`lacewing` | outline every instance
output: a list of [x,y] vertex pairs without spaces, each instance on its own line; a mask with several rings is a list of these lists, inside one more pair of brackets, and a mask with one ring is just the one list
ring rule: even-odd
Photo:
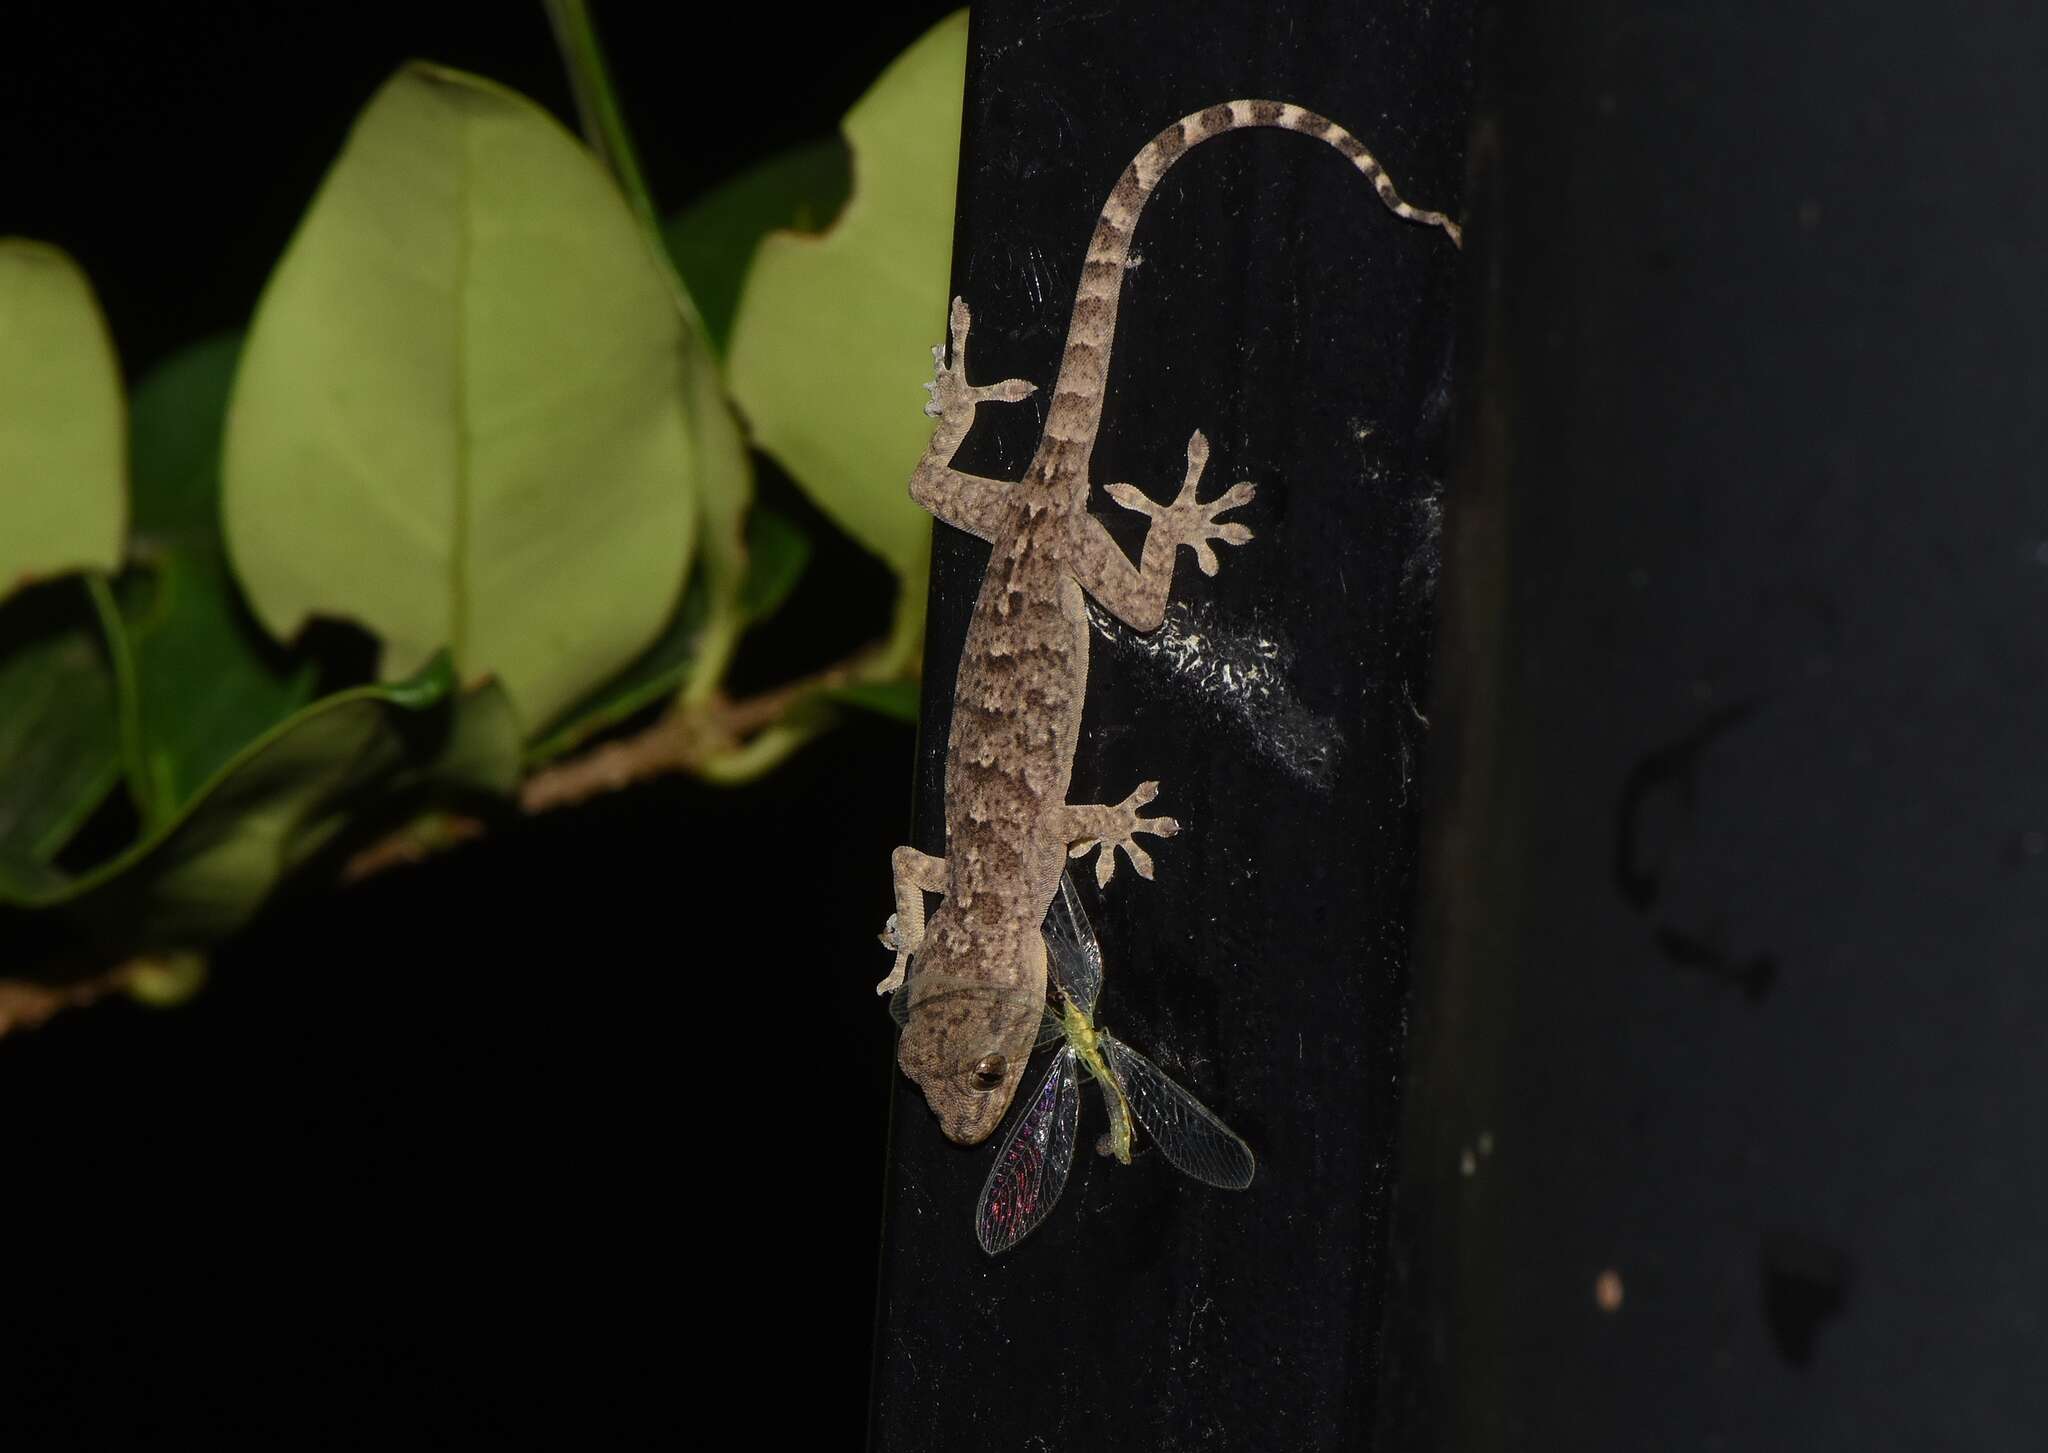
[[1082,1073],[1099,1083],[1111,1126],[1103,1148],[1126,1164],[1130,1163],[1134,1121],[1147,1132],[1167,1160],[1190,1177],[1224,1189],[1242,1189],[1252,1181],[1256,1161],[1247,1144],[1196,1099],[1143,1056],[1094,1024],[1093,1012],[1103,984],[1101,950],[1069,877],[1064,874],[1044,926],[1050,976],[1061,1006],[1056,1019],[1049,1010],[1040,1043],[1061,1042],[1049,1069],[1001,1144],[977,1206],[975,1222],[978,1243],[992,1256],[1010,1249],[1041,1223],[1065,1189],[1077,1135]]

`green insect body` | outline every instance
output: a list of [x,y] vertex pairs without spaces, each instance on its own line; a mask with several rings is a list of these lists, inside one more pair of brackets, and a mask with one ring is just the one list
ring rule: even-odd
[[1132,1117],[1122,1084],[1106,1063],[1097,1029],[1085,1011],[1070,1000],[1063,1001],[1060,1028],[1083,1068],[1100,1086],[1111,1127],[1100,1145],[1124,1165],[1131,1164],[1133,1139]]

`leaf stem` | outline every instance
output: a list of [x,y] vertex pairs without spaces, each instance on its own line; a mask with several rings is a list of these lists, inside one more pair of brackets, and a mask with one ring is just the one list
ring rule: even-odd
[[155,825],[163,815],[160,796],[151,780],[143,748],[137,676],[126,627],[106,575],[99,570],[85,572],[84,580],[104,638],[115,680],[115,695],[124,774],[137,811],[146,828]]
[[560,51],[586,140],[611,172],[641,228],[644,239],[668,281],[692,330],[701,341],[708,336],[702,319],[670,257],[662,234],[660,216],[637,157],[637,151],[616,94],[596,28],[585,0],[542,0]]
[[610,168],[644,228],[652,235],[659,235],[659,219],[637,158],[637,154],[616,95],[596,30],[584,0],[542,0],[565,63],[584,135]]

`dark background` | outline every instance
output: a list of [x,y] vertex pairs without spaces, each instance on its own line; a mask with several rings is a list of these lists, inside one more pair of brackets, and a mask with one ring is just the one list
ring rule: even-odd
[[[727,793],[673,779],[536,821],[423,866],[270,912],[219,955],[208,992],[179,1012],[100,1007],[0,1043],[0,1442],[108,1444],[175,1432],[252,1431],[294,1448],[558,1430],[582,1438],[695,1430],[742,1383],[778,1366],[803,1389],[768,1418],[782,1435],[852,1447],[865,1403],[891,1031],[870,990],[888,962],[873,937],[889,907],[888,853],[908,828],[912,731],[863,714],[756,787]],[[52,240],[79,258],[99,293],[130,381],[185,343],[241,324],[359,107],[402,61],[418,56],[485,74],[574,119],[546,20],[537,4],[11,5],[0,72],[0,231]],[[950,8],[720,11],[715,29],[691,24],[691,7],[596,6],[657,202],[670,209],[777,149],[826,135],[887,62]],[[889,576],[812,514],[820,555],[790,606],[744,648],[746,679],[764,683],[818,665],[886,628]],[[805,509],[785,481],[768,480],[779,509]]]
[[[1426,931],[1419,948],[1381,1447],[1826,1450],[2038,1448],[2048,1421],[2044,1029],[2048,1031],[2048,496],[2041,459],[2048,436],[2048,195],[2034,138],[2048,134],[2041,7],[1676,3],[1495,6],[1483,22],[1468,204],[1473,242],[1432,742]],[[1623,1295],[1612,1313],[1595,1300],[1603,1271]]]

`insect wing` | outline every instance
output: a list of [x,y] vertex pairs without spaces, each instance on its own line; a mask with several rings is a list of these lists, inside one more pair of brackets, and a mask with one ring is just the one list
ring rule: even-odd
[[976,1208],[976,1236],[984,1251],[995,1256],[1015,1245],[1044,1219],[1061,1194],[1071,1166],[1078,1125],[1079,1093],[1075,1053],[1063,1048],[1000,1147]]
[[1038,1036],[1034,1046],[1034,1050],[1042,1049],[1066,1039],[1066,1030],[1063,1021],[1048,1006],[1043,1012]]
[[1105,1061],[1122,1086],[1132,1112],[1166,1158],[1186,1175],[1220,1188],[1241,1189],[1251,1183],[1256,1160],[1247,1144],[1190,1094],[1140,1054],[1103,1031],[1097,1033]]
[[1043,929],[1048,951],[1048,967],[1063,997],[1091,1016],[1100,993],[1103,979],[1103,959],[1099,943],[1081,904],[1070,872],[1062,872],[1058,890],[1048,910]]

